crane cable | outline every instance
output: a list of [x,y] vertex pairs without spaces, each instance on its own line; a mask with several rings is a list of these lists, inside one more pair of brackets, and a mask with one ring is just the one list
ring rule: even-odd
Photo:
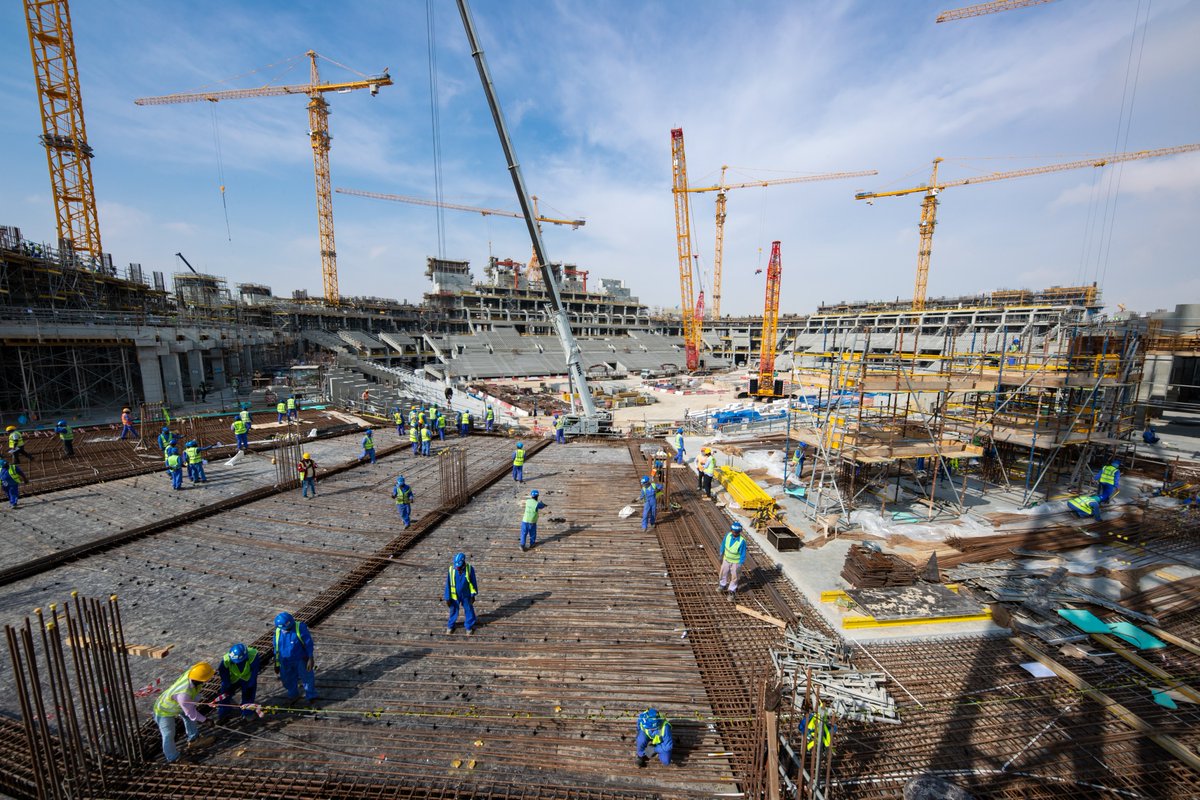
[[210,103],[210,108],[219,185],[222,205],[224,213],[228,242],[232,241],[228,210],[225,191],[226,185],[223,167],[223,159],[219,131],[216,103]]
[[444,201],[441,158],[440,117],[438,98],[437,67],[435,32],[435,11],[433,0],[426,0],[427,42],[427,57],[429,82],[434,183],[434,192],[436,203],[435,212],[438,252],[439,258],[445,259],[445,210],[442,205]]

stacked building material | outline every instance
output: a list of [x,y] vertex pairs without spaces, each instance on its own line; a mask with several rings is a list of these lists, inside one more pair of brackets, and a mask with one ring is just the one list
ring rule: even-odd
[[848,653],[844,645],[820,633],[796,624],[787,630],[785,646],[771,650],[771,657],[782,685],[794,687],[794,708],[803,708],[805,696],[819,687],[821,703],[832,711],[834,718],[842,720],[900,723],[895,702],[883,686],[885,674],[860,672],[850,663]]
[[852,545],[847,553],[846,559],[841,576],[856,588],[876,588],[913,585],[917,579],[916,568],[898,556],[884,553],[861,545]]

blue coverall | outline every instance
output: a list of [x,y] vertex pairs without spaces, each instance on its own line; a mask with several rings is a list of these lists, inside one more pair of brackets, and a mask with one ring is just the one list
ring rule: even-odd
[[521,528],[520,545],[524,549],[528,540],[528,547],[532,548],[536,541],[538,512],[547,506],[535,498],[528,498],[525,503],[525,508]]
[[317,697],[314,672],[306,667],[309,659],[315,659],[315,649],[312,637],[305,623],[297,621],[286,631],[277,627],[274,636],[274,656],[280,680],[290,700],[296,700],[299,696],[298,681],[302,683],[306,699],[313,700]]
[[[673,742],[670,723],[660,718],[660,726],[648,732],[638,720],[638,733],[636,742],[637,754],[639,758],[645,757],[647,749],[654,751],[663,765],[669,765],[671,752],[673,748]],[[658,744],[651,743],[655,735],[661,737]]]
[[564,416],[558,415],[555,419],[555,437],[557,443],[565,443],[565,425],[566,421]]
[[683,464],[685,451],[683,434],[677,432],[674,444],[676,451],[674,461],[679,464]]
[[1119,469],[1115,466],[1111,465],[1107,465],[1097,473],[1096,478],[1099,484],[1100,496],[1100,503],[1105,504],[1114,496],[1119,489],[1120,475]]
[[372,464],[376,463],[375,447],[371,433],[367,433],[364,437],[362,441],[363,452],[360,458],[369,458],[369,462]]
[[28,480],[18,465],[0,462],[0,484],[7,494],[11,507],[16,508],[19,497],[19,485]]
[[449,568],[445,584],[444,599],[448,603],[449,613],[447,629],[452,631],[456,622],[460,605],[463,611],[466,631],[472,631],[476,623],[476,617],[473,604],[478,591],[478,582],[474,568],[468,563],[464,568],[457,569],[453,567]]
[[395,498],[397,510],[400,517],[404,524],[405,529],[409,529],[411,522],[411,503],[415,498],[415,494],[409,485],[399,483],[394,486],[391,497]]
[[469,412],[463,411],[459,418],[459,436],[468,436],[470,429],[470,417]]
[[421,428],[421,455],[426,456],[431,456],[431,444],[432,434],[428,427]]
[[444,415],[438,414],[436,418],[436,427],[440,442],[445,440],[445,433],[446,421]]
[[164,464],[171,480],[173,489],[178,490],[182,488],[183,468],[183,458],[178,455],[166,456]]
[[523,483],[523,466],[526,454],[524,448],[520,448],[514,451],[513,462],[513,479],[519,483]]
[[[237,709],[231,706],[239,705],[233,701],[233,694],[240,689],[241,693],[241,705],[251,704],[255,702],[258,675],[272,656],[265,656],[255,648],[249,648],[250,657],[241,665],[233,664],[227,653],[218,666],[220,681],[220,694],[227,698],[218,707],[218,722],[236,714]],[[256,714],[252,709],[241,709],[242,717],[251,717]]]
[[657,506],[657,493],[663,490],[662,485],[652,482],[642,485],[641,492],[641,498],[643,502],[642,530],[646,530],[651,526],[656,524]]
[[485,413],[485,430],[491,433],[494,429],[494,411],[489,407]]

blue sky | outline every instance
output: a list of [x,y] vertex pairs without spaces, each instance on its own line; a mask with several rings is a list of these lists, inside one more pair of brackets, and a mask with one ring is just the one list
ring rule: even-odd
[[[473,12],[530,188],[546,202],[545,213],[588,219],[581,230],[546,227],[549,254],[599,275],[622,278],[645,303],[678,307],[669,129],[684,127],[691,183],[715,180],[722,164],[737,165],[731,179],[873,169],[879,176],[730,192],[726,227],[724,313],[761,312],[764,275],[754,275],[776,238],[782,241],[784,312],[807,312],[823,301],[911,297],[920,196],[855,202],[853,192],[919,185],[939,155],[944,179],[1070,160],[1116,150],[1122,98],[1133,97],[1128,150],[1200,142],[1200,3],[1177,0],[1072,0],[947,24],[932,21],[958,2],[639,2],[563,0],[475,0]],[[308,80],[302,53],[311,48],[364,74],[390,68],[394,87],[330,96],[333,186],[431,197],[434,193],[425,2],[74,2],[72,12],[104,246],[122,268],[130,261],[170,273],[183,267],[172,255],[179,250],[201,271],[319,295],[321,284],[305,100],[289,97],[150,107],[134,106],[133,98],[197,89],[292,58],[293,70],[266,69],[227,87]],[[929,284],[930,296],[1100,280],[1109,305],[1145,311],[1200,299],[1200,153],[1126,164],[1118,176],[1091,169],[949,189],[942,195]],[[518,208],[453,1],[434,0],[444,197],[471,206]],[[424,260],[439,251],[435,215],[429,208],[334,195],[341,293],[417,300],[425,290]],[[0,6],[0,152],[4,152],[0,224],[16,225],[30,238],[54,239],[54,218],[21,5]],[[528,259],[530,244],[521,221],[446,211],[446,257],[468,259],[479,276],[488,255]],[[708,288],[713,248],[713,194],[693,197],[694,243]],[[216,140],[220,146],[232,242],[221,206]],[[1126,86],[1135,22],[1150,18],[1133,40],[1136,93]],[[322,77],[336,81],[353,75],[326,62]],[[1106,206],[1113,225],[1095,224]]]

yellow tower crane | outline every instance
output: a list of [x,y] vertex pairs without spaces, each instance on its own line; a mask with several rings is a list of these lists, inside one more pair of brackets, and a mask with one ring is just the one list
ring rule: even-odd
[[980,16],[1052,2],[1055,0],[992,0],[992,1],[951,10],[940,13],[935,21],[939,23]]
[[25,0],[24,7],[43,126],[42,143],[46,149],[60,243],[78,253],[88,254],[93,268],[103,264],[101,242],[90,160],[94,153],[87,140],[68,3],[64,0]]
[[372,96],[377,94],[379,88],[393,83],[386,69],[379,75],[365,77],[361,80],[325,84],[321,83],[317,62],[318,54],[310,50],[305,55],[311,60],[309,84],[265,86],[247,89],[184,93],[136,99],[137,105],[155,105],[277,96],[284,95],[306,95],[309,99],[309,134],[314,156],[314,163],[322,272],[325,298],[328,303],[336,305],[340,302],[338,283],[330,177],[329,154],[331,139],[328,120],[328,104],[324,97],[325,93],[369,89]]
[[728,184],[725,183],[725,173],[731,167],[722,165],[720,182],[716,186],[690,187],[685,191],[693,193],[717,192],[716,203],[716,236],[713,263],[713,289],[712,318],[720,319],[723,249],[723,230],[726,217],[726,191],[733,189],[760,187],[807,182],[831,180],[874,175],[878,174],[876,170],[832,173]]
[[900,190],[881,192],[860,192],[855,195],[855,199],[871,201],[876,198],[901,196],[924,192],[919,227],[920,240],[912,309],[920,312],[925,306],[927,284],[939,193],[947,188],[1064,171],[1089,167],[1103,167],[1111,164],[1158,157],[1200,150],[1200,144],[1189,144],[1158,149],[1114,154],[1088,159],[1004,172],[994,173],[939,183],[937,173],[941,158],[934,159],[930,181],[925,185]]

